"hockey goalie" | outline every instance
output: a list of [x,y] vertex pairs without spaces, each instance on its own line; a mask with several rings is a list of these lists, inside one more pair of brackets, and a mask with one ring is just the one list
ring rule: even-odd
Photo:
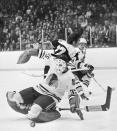
[[61,59],[56,59],[58,58],[51,60],[51,64],[50,69],[45,79],[42,80],[39,84],[34,87],[30,87],[20,91],[21,92],[7,92],[7,95],[6,93],[8,103],[12,109],[13,108],[16,111],[25,114],[27,114],[28,119],[29,119],[36,122],[46,122],[54,120],[60,118],[61,115],[60,114],[56,109],[56,105],[60,102],[63,97],[66,90],[68,90],[68,95],[70,107],[70,109],[72,113],[77,112],[77,113],[81,120],[83,120],[84,119],[81,110],[75,110],[76,108],[80,108],[80,94],[81,96],[83,92],[79,94],[78,93],[76,88],[77,84],[75,81],[75,78],[71,70],[69,70],[67,65],[66,62]]
[[[65,61],[61,59],[56,59],[58,58],[51,60],[51,64],[49,72],[47,74],[46,78],[42,80],[39,84],[34,87],[30,87],[20,91],[21,92],[15,92],[17,91],[11,92],[7,92],[7,94],[6,95],[9,106],[17,112],[19,112],[23,114],[26,114],[28,119],[35,122],[36,123],[43,122],[47,122],[55,120],[60,118],[61,116],[60,112],[56,109],[56,106],[62,99],[66,90],[68,91],[69,104],[70,106],[69,110],[73,113],[77,113],[81,120],[84,120],[83,114],[80,107],[80,101],[82,100],[81,97],[83,93],[83,91],[79,93],[78,89],[77,91],[78,81],[77,82],[74,75],[68,67]],[[112,89],[109,87],[108,86],[106,101],[104,105],[99,105],[85,106],[85,108],[84,108],[87,112],[92,111],[107,111],[110,107],[110,102]],[[62,110],[66,110],[68,109],[64,109]]]

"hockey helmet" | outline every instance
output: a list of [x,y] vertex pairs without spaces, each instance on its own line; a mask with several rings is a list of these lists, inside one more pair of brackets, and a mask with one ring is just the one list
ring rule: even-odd
[[79,42],[78,46],[80,50],[82,50],[86,49],[87,45],[87,42],[85,38],[80,38],[78,44]]
[[85,38],[80,38],[79,43],[82,43],[87,44],[87,42]]

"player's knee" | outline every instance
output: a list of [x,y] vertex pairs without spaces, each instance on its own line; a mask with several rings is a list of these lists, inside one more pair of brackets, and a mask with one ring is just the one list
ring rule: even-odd
[[75,96],[75,101],[76,107],[79,107],[80,103],[80,98],[78,94]]
[[30,119],[34,119],[38,117],[42,111],[42,107],[41,106],[37,104],[33,104],[31,108],[28,112],[27,117]]

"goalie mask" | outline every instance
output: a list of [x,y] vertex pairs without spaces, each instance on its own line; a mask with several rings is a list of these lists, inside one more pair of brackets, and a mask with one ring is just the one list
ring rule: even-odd
[[55,68],[56,72],[60,74],[65,73],[68,69],[66,62],[61,59],[56,59],[55,62]]

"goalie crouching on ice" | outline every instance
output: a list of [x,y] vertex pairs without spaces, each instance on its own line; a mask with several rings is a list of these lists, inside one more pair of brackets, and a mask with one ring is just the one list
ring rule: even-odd
[[45,79],[42,80],[38,85],[34,87],[30,87],[20,91],[21,92],[7,92],[7,95],[6,93],[8,103],[12,109],[13,108],[16,111],[25,114],[27,114],[28,119],[29,119],[36,122],[46,122],[58,119],[61,115],[60,114],[56,109],[57,102],[58,103],[59,103],[64,95],[65,91],[68,90],[68,95],[70,107],[70,109],[72,113],[76,112],[82,121],[84,119],[81,110],[77,110],[75,109],[80,107],[80,97],[81,93],[81,91],[79,96],[79,94],[76,87],[77,87],[77,83],[73,74],[71,71],[72,70],[69,70],[65,61],[61,59],[52,59],[50,69]]

